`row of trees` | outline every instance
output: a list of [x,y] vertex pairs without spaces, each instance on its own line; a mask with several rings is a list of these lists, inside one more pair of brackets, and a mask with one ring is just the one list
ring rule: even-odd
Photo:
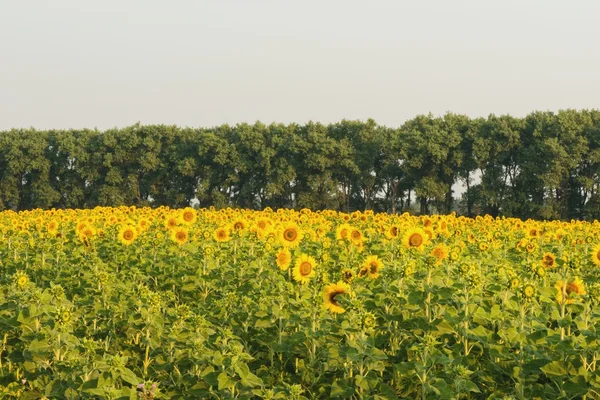
[[[199,202],[200,206],[263,208],[268,206],[318,209],[329,208],[347,211],[369,209],[392,212],[411,210],[422,213],[458,211],[467,215],[488,214],[535,218],[587,219],[600,217],[600,110],[564,110],[557,112],[534,112],[521,119],[506,115],[475,119],[450,113],[443,116],[419,115],[398,128],[381,127],[373,121],[344,121],[328,125],[318,123],[265,125],[260,123],[197,129],[168,126],[133,126],[101,132],[97,130],[39,131],[31,129],[16,129],[0,132],[0,209],[24,210],[34,208],[91,207],[99,205],[166,205],[177,207]],[[453,187],[459,181],[467,188],[460,199],[454,198]]]

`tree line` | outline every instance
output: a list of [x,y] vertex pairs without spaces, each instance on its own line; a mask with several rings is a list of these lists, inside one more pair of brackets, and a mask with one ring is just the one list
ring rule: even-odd
[[[98,130],[55,130],[15,129],[0,132],[0,209],[69,208],[128,205],[181,207],[193,203],[202,207],[287,208],[335,209],[345,211],[370,209],[389,212],[446,213],[454,211],[469,216],[487,214],[542,219],[592,219],[600,217],[600,110],[562,110],[557,112],[533,112],[522,119],[507,115],[476,118],[450,113],[443,116],[419,115],[397,128],[381,126],[372,121],[343,121],[327,125],[310,122],[306,124],[252,124],[224,125],[211,128],[186,128],[162,125],[145,126],[138,124],[120,129]],[[457,199],[453,190],[457,182],[465,185],[464,193]]]

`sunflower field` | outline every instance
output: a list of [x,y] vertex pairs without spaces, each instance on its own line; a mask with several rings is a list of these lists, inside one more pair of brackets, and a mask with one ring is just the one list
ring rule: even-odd
[[600,223],[539,221],[483,217],[472,219],[450,215],[420,216],[300,210],[185,209],[120,207],[85,210],[38,210],[0,213],[0,398],[41,399],[302,399],[323,398],[385,399],[408,398],[455,399],[600,398],[600,279]]

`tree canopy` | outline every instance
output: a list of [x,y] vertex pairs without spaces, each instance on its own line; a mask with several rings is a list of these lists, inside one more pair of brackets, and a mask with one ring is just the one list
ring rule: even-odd
[[[83,208],[124,205],[181,207],[194,203],[202,207],[287,208],[335,209],[345,211],[370,209],[389,212],[448,213],[453,211],[470,216],[486,214],[542,219],[592,219],[600,217],[600,110],[562,110],[557,112],[533,112],[521,119],[506,115],[475,119],[451,113],[441,116],[419,115],[397,128],[381,126],[372,121],[342,121],[328,125],[312,122],[305,124],[242,124],[193,129],[162,125],[145,126],[138,124],[120,129],[98,130],[55,130],[15,129],[0,132],[0,209],[65,208]],[[458,182],[466,187],[459,197],[453,190]]]

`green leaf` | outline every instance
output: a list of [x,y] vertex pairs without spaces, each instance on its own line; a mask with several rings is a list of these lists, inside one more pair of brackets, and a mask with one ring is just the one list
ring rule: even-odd
[[562,362],[557,361],[553,361],[540,368],[540,370],[544,372],[546,375],[553,376],[566,376],[567,374],[567,370],[564,366]]
[[124,381],[134,386],[135,386],[143,382],[142,378],[137,377],[133,371],[127,368],[122,368],[120,371],[120,378]]
[[352,387],[338,381],[334,381],[332,385],[331,386],[330,397],[335,398],[347,398],[351,396],[354,390]]
[[228,389],[232,387],[236,384],[236,381],[230,377],[228,375],[226,372],[221,372],[218,376],[218,390],[223,390]]
[[250,372],[249,368],[246,363],[242,362],[238,362],[234,367],[234,369],[239,376],[240,376],[242,385],[252,387],[258,386],[263,384],[262,380],[257,376]]

